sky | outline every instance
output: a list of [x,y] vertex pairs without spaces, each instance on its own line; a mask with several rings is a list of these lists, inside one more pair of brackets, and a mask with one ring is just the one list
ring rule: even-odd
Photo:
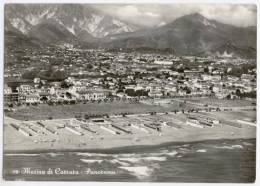
[[143,25],[151,27],[165,24],[173,21],[177,18],[188,14],[195,13],[199,13],[208,18],[209,19],[214,19],[223,23],[231,24],[237,26],[256,26],[257,9],[256,5],[250,4],[125,4],[121,5],[111,4],[107,4],[105,5],[95,5],[95,7],[111,15],[119,18],[126,21],[131,22],[138,25]]

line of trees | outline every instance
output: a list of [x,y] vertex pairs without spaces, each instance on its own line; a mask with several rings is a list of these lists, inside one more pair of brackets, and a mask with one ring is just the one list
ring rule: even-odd
[[135,97],[144,96],[148,96],[148,91],[142,90],[136,90],[136,91],[133,89],[126,89],[125,92],[128,96]]

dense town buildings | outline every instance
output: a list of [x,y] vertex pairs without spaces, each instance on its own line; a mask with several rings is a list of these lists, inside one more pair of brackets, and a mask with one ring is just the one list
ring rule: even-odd
[[132,52],[133,53],[116,52],[114,53],[103,50],[84,50],[58,46],[54,47],[48,47],[39,51],[33,51],[29,49],[22,51],[11,51],[14,55],[6,56],[4,95],[5,104],[29,104],[66,102],[67,103],[75,103],[85,101],[102,101],[114,99],[146,99],[193,96],[213,96],[220,99],[233,99],[249,97],[254,97],[256,90],[256,65],[255,60],[243,59],[231,57],[221,56],[204,57],[200,56],[179,56],[159,54],[147,54]]

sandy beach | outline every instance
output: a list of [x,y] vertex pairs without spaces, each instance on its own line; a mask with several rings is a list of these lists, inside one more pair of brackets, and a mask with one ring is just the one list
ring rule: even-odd
[[[4,150],[6,153],[15,152],[27,152],[64,151],[73,151],[77,150],[82,151],[100,151],[122,148],[151,147],[153,146],[164,145],[171,143],[192,142],[209,140],[232,139],[249,139],[256,138],[256,126],[244,125],[234,125],[236,120],[233,118],[239,118],[239,116],[235,117],[233,115],[241,115],[240,117],[244,118],[253,114],[249,112],[243,115],[235,112],[225,112],[225,119],[222,123],[222,125],[211,127],[200,128],[188,125],[185,123],[186,115],[182,114],[156,116],[157,119],[168,121],[170,120],[179,124],[180,128],[165,126],[161,126],[161,132],[147,128],[145,129],[149,132],[142,131],[130,126],[125,127],[133,133],[129,134],[122,132],[119,134],[112,134],[107,131],[102,129],[101,125],[107,126],[107,124],[99,124],[91,125],[90,128],[95,131],[98,131],[98,134],[92,134],[88,131],[80,130],[83,135],[78,135],[66,129],[67,128],[58,129],[58,134],[46,133],[43,135],[36,134],[28,137],[17,131],[12,126],[11,128],[10,123],[19,122],[23,125],[27,123],[33,124],[38,121],[21,121],[6,117],[5,116],[4,135]],[[135,125],[142,124],[139,122],[148,122],[154,120],[153,116],[125,117],[127,118],[117,117],[107,120],[110,122],[114,122],[122,124],[126,124],[131,122]],[[56,125],[72,121],[70,120],[45,120],[44,123],[53,128]],[[211,114],[221,118],[221,113],[216,113],[218,114],[211,113]]]

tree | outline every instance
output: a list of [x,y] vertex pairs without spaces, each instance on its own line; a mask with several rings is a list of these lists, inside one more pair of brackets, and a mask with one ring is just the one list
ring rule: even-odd
[[158,71],[158,68],[156,67],[150,67],[152,68],[147,68],[147,71]]
[[45,96],[44,96],[40,98],[40,102],[41,101],[45,102],[48,101],[48,98]]
[[191,89],[189,87],[186,91],[186,94],[191,94]]
[[63,71],[58,70],[56,71],[51,74],[51,78],[49,79],[56,81],[60,81],[65,79],[66,77],[65,72]]
[[61,88],[65,88],[66,89],[70,87],[70,86],[67,82],[63,80],[61,83]]
[[239,98],[241,96],[241,92],[240,89],[238,89],[236,90],[236,94]]
[[136,96],[135,91],[134,89],[126,89],[125,92],[128,96]]
[[204,69],[204,73],[208,73],[209,71],[208,67],[205,67]]
[[136,96],[148,96],[148,92],[143,90],[137,90],[135,93]]
[[87,114],[85,114],[84,117],[84,119],[89,119],[89,115]]
[[33,79],[38,75],[39,71],[34,69],[33,70],[24,72],[22,75],[22,78],[27,79]]
[[184,73],[184,67],[181,67],[176,70],[180,73]]
[[177,71],[176,67],[173,65],[170,67],[170,70],[175,71]]
[[86,68],[89,69],[93,69],[93,65],[91,64],[87,64]]
[[68,99],[71,99],[72,97],[71,93],[67,92],[65,93],[67,94],[65,94]]
[[229,95],[231,94],[227,95],[227,99],[230,100],[231,99],[231,95]]

